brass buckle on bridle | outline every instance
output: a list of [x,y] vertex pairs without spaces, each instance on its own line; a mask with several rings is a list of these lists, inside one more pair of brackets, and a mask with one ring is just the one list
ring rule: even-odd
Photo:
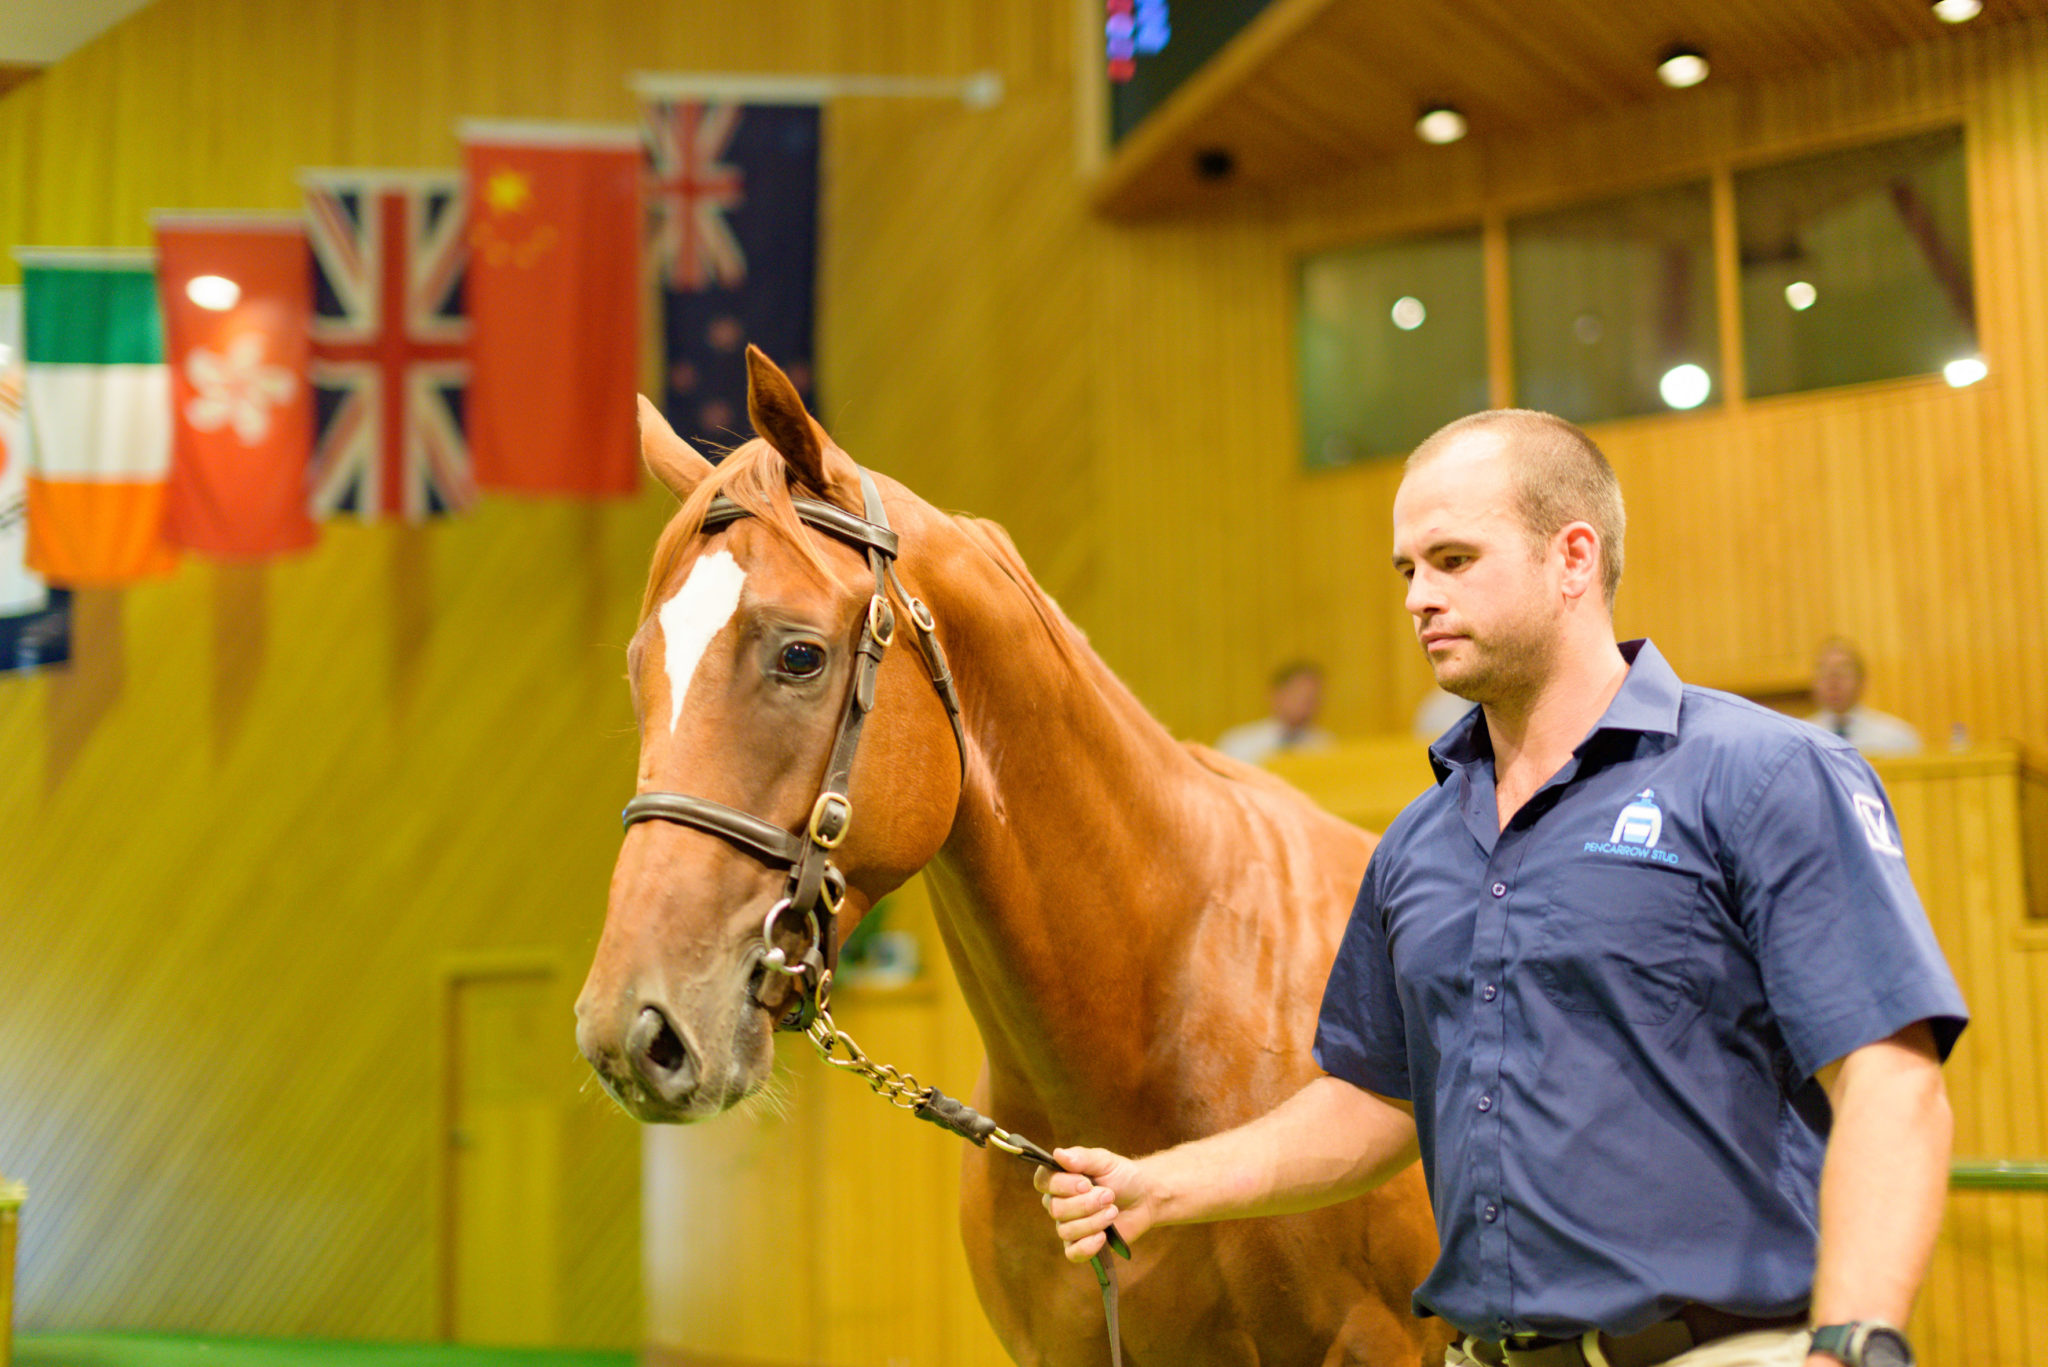
[[827,791],[820,794],[815,803],[806,826],[806,835],[814,845],[827,850],[835,849],[844,839],[850,827],[853,809],[849,798],[843,794]]

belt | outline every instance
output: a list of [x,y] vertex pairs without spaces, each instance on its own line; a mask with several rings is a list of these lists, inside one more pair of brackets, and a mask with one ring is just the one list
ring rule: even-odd
[[1631,1334],[1618,1336],[1595,1330],[1571,1338],[1516,1334],[1501,1342],[1466,1339],[1466,1352],[1488,1367],[1655,1367],[1697,1346],[1736,1334],[1798,1327],[1806,1324],[1805,1314],[1765,1318],[1743,1316],[1696,1304],[1684,1306],[1671,1317]]

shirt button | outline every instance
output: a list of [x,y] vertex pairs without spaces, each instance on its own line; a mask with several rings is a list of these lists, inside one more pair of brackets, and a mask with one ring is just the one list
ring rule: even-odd
[[1477,1109],[1482,1113],[1491,1111],[1493,1104],[1493,1100],[1490,1095],[1482,1095],[1477,1102]]
[[1499,1215],[1499,1208],[1494,1203],[1487,1203],[1483,1209],[1483,1219],[1489,1224],[1497,1222]]
[[1501,882],[1497,882],[1492,885],[1491,892],[1493,897],[1500,898],[1506,894],[1507,888],[1505,884]]
[[1498,996],[1498,989],[1497,985],[1489,983],[1484,986],[1481,994],[1484,1001],[1491,1002]]

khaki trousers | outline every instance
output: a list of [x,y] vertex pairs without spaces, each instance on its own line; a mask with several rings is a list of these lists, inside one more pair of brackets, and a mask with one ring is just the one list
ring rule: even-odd
[[[1733,1335],[1699,1346],[1666,1361],[1665,1367],[1802,1367],[1808,1355],[1810,1331],[1801,1329],[1771,1330]],[[1455,1343],[1446,1350],[1445,1367],[1484,1367],[1480,1360],[1466,1353],[1461,1345]]]

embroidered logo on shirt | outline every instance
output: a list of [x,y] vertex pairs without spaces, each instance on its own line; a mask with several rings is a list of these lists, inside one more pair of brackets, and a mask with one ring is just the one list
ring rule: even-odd
[[1901,857],[1903,853],[1893,834],[1881,802],[1874,797],[1859,793],[1851,795],[1855,811],[1863,826],[1869,845],[1879,852]]
[[1615,854],[1672,865],[1681,863],[1677,854],[1657,849],[1662,833],[1663,815],[1655,800],[1654,790],[1646,789],[1634,797],[1619,813],[1607,842],[1587,841],[1583,849],[1588,853]]
[[1654,848],[1658,845],[1662,828],[1662,814],[1654,799],[1654,790],[1646,789],[1619,813],[1608,842]]

